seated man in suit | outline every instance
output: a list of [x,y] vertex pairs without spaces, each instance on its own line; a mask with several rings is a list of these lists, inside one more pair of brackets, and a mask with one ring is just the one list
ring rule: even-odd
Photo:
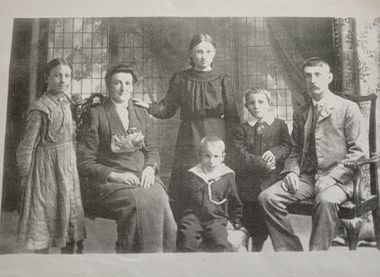
[[107,70],[105,80],[109,96],[102,105],[97,106],[91,110],[90,117],[84,124],[84,136],[79,145],[78,158],[80,176],[88,181],[83,183],[82,196],[86,208],[95,210],[95,216],[110,218],[116,220],[117,226],[117,234],[116,251],[120,253],[131,252],[159,252],[176,251],[176,224],[170,206],[165,187],[156,174],[159,167],[159,157],[156,133],[153,128],[151,119],[145,109],[133,105],[131,99],[134,84],[137,80],[135,72],[125,64],[120,64]]
[[354,161],[367,157],[367,133],[362,115],[357,104],[333,94],[328,88],[333,78],[328,62],[316,57],[304,61],[303,72],[308,95],[311,99],[294,112],[292,137],[292,150],[286,161],[282,173],[283,179],[262,192],[259,196],[260,205],[265,215],[265,220],[275,251],[303,251],[300,240],[295,234],[291,225],[287,210],[288,205],[297,201],[314,198],[314,211],[312,219],[312,230],[309,245],[309,250],[327,250],[330,246],[335,233],[338,217],[338,205],[351,197],[353,187],[352,178],[353,174],[352,170],[344,167],[343,161],[349,159]]

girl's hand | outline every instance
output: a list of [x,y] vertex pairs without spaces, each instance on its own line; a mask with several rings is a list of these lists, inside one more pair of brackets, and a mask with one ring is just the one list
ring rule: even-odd
[[136,98],[132,98],[132,103],[133,101],[134,105],[147,109],[149,108],[149,104]]

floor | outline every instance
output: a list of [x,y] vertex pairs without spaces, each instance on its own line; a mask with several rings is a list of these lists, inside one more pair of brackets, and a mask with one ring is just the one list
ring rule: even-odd
[[[95,219],[90,219],[86,218],[87,239],[85,240],[84,247],[86,253],[114,253],[116,233],[116,226],[113,221],[99,218]],[[27,253],[29,252],[16,243],[17,226],[18,216],[17,212],[3,212],[1,219],[0,232],[0,254],[21,253]],[[292,219],[295,229],[299,235],[306,249],[308,244],[308,238],[310,231],[311,221],[309,217],[301,216],[292,216]],[[264,246],[264,252],[273,252],[273,248],[268,238]],[[58,252],[58,249],[52,249],[52,253]]]
[[[266,242],[262,253],[200,253],[188,254],[184,253],[170,254],[114,254],[115,224],[109,220],[98,219],[94,220],[86,219],[88,237],[85,243],[85,255],[53,255],[59,253],[58,249],[53,249],[52,255],[38,255],[29,253],[16,244],[16,232],[18,215],[14,212],[4,212],[1,219],[0,232],[0,254],[8,254],[0,256],[0,277],[5,276],[19,277],[29,276],[48,277],[53,276],[64,277],[71,276],[76,277],[119,276],[138,277],[142,276],[167,277],[194,277],[215,277],[247,276],[274,277],[287,277],[300,276],[317,277],[342,276],[346,277],[357,276],[376,277],[380,276],[380,252],[373,247],[360,247],[355,251],[350,251],[345,247],[332,247],[328,252],[285,252],[275,253],[269,240]],[[310,231],[310,218],[302,216],[292,216],[292,221],[295,230],[299,235],[306,250]]]
[[[113,221],[99,218],[95,219],[90,219],[86,218],[87,239],[85,240],[84,247],[85,253],[114,253],[116,233],[116,226]],[[0,254],[23,253],[27,253],[29,252],[16,243],[17,226],[18,216],[17,212],[3,212],[1,219],[0,232]],[[304,249],[308,249],[308,240],[310,233],[311,221],[310,217],[294,215],[291,215],[291,219],[295,230],[299,236],[304,247]],[[269,238],[265,243],[263,252],[274,252]],[[349,251],[344,247],[333,247],[331,251]],[[58,253],[58,249],[52,249],[51,253]]]

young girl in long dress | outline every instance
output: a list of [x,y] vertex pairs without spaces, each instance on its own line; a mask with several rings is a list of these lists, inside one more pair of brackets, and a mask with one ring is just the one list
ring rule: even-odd
[[[50,247],[61,247],[61,253],[71,253],[76,242],[81,243],[85,237],[84,214],[81,199],[75,152],[73,141],[74,126],[70,106],[70,102],[65,92],[70,86],[72,69],[70,64],[64,59],[57,59],[50,60],[46,67],[46,76],[47,88],[43,95],[32,104],[28,112],[25,132],[17,151],[17,160],[21,178],[23,195],[19,226],[19,240],[29,249],[33,250],[37,253],[48,253]],[[80,246],[77,252],[81,252]]]
[[226,142],[226,147],[227,155],[230,147],[231,139],[230,131],[239,123],[236,103],[228,76],[213,69],[213,62],[216,52],[216,45],[212,37],[207,34],[201,33],[194,36],[190,43],[189,51],[191,68],[174,74],[171,78],[168,91],[164,99],[157,103],[148,104],[138,100],[134,100],[135,104],[146,108],[150,114],[157,118],[165,119],[173,117],[179,108],[181,111],[181,123],[178,132],[173,167],[172,171],[169,191],[172,199],[173,208],[176,215],[177,184],[183,181],[184,175],[188,169],[197,164],[200,147],[200,140],[206,136],[217,136]]

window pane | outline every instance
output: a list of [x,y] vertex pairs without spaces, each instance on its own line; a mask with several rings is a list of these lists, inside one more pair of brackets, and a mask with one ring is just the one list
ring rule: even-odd
[[83,47],[86,48],[91,48],[92,44],[92,34],[90,33],[84,33],[83,36]]
[[73,19],[71,18],[67,19],[64,19],[64,32],[73,32]]
[[74,34],[73,45],[73,47],[81,47],[82,45],[82,34],[80,33],[78,34]]
[[67,48],[72,48],[73,46],[73,36],[70,32],[70,34],[65,34],[64,37],[64,47]]
[[67,57],[72,58],[73,68],[73,79],[71,88],[69,94],[77,93],[87,98],[91,92],[101,92],[105,93],[104,77],[106,67],[108,62],[107,27],[108,26],[107,19],[99,18],[94,19],[90,18],[67,18],[63,19],[56,19],[51,21],[49,29],[48,46],[48,60],[59,57]]
[[81,18],[77,18],[75,19],[74,20],[74,32],[82,32],[82,23],[83,23]]

